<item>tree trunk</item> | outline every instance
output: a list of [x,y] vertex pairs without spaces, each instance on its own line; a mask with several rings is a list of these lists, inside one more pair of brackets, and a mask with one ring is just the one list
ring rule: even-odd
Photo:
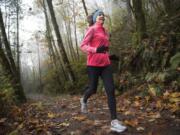
[[58,71],[58,68],[56,56],[53,48],[51,34],[50,35],[51,31],[48,18],[47,12],[45,4],[45,0],[43,0],[43,5],[45,18],[46,22],[45,21],[46,25],[46,37],[48,42],[49,52],[50,50],[50,55],[52,55],[52,63],[54,63],[54,69],[56,73],[56,77],[58,78],[56,78],[60,86],[62,84],[61,81]]
[[[11,18],[10,20],[11,15],[9,13],[8,15],[7,21],[8,19],[7,26],[7,38],[10,39],[10,28]],[[7,12],[10,12],[10,7],[8,7],[8,9],[9,11]],[[10,40],[9,43],[10,45]]]
[[3,40],[5,46],[8,59],[11,65],[11,69],[15,76],[17,76],[17,71],[15,63],[13,57],[9,43],[7,37],[4,25],[2,14],[1,9],[0,12],[0,27]]
[[39,72],[39,86],[40,84],[39,88],[39,92],[42,93],[43,92],[42,83],[42,76],[41,69],[41,65],[40,60],[41,62],[40,58],[40,54],[39,49],[40,51],[40,46],[37,40],[37,44],[38,58],[38,66],[39,70],[38,68]]
[[88,16],[88,13],[86,5],[84,0],[82,0],[83,6],[83,7],[85,11],[86,16]]
[[172,7],[171,3],[172,5],[172,0],[163,0],[164,7],[166,12],[168,15],[169,16],[171,16],[172,12]]
[[17,42],[16,40],[17,44],[17,70],[19,75],[17,76],[20,76],[20,56],[19,43],[19,0],[17,0],[17,4],[16,2],[17,6],[16,4],[17,12],[16,10],[17,20]]
[[74,0],[73,1],[73,16],[74,30],[75,42],[77,54],[78,59],[79,61],[79,50],[78,52],[79,48],[78,50],[79,46],[78,48],[77,34],[76,20],[75,4]]
[[[71,33],[71,28],[70,19],[66,20],[64,20],[65,28],[67,35],[67,40],[69,48],[70,54],[72,58],[73,62],[74,61],[76,60],[76,56],[75,51],[73,47],[73,45]],[[69,10],[67,9],[68,10],[63,10],[63,16],[66,17],[71,16],[69,14]]]
[[52,0],[47,0],[47,2],[49,9],[53,25],[54,29],[57,39],[58,46],[59,46],[62,58],[63,61],[67,71],[68,75],[69,78],[72,84],[76,83],[75,82],[75,76],[72,69],[70,64],[66,53],[63,45],[62,39],[60,34],[58,25],[56,19],[55,14],[53,9]]
[[173,1],[171,0],[163,0],[164,7],[166,12],[169,17],[173,14],[173,8],[176,8],[174,7],[173,6]]
[[0,39],[0,63],[3,69],[3,70],[8,77],[9,77],[10,81],[11,84],[14,90],[14,93],[18,101],[22,103],[26,101],[26,98],[22,87],[20,83],[18,78],[15,76],[14,75],[14,74],[11,69],[11,65],[8,60],[8,59],[5,54],[2,48],[2,43]]
[[146,32],[146,24],[144,12],[142,6],[142,0],[132,0],[133,4],[133,10],[136,22],[136,27],[138,34],[138,40],[141,41],[143,36]]

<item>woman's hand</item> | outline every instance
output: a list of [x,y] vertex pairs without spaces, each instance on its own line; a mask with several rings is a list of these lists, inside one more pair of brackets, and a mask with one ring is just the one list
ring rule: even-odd
[[103,45],[101,46],[100,46],[96,49],[96,53],[105,53],[108,49],[109,48]]

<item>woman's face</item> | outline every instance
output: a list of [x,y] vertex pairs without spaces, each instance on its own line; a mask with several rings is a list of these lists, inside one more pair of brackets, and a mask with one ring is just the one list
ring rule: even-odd
[[100,22],[99,23],[103,24],[105,20],[104,13],[100,12],[96,19],[96,22]]

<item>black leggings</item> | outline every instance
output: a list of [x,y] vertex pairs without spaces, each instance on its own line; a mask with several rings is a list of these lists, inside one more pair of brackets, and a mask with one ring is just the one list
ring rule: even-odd
[[89,86],[86,90],[84,94],[84,102],[87,103],[88,98],[92,95],[96,93],[97,89],[98,81],[100,75],[102,79],[105,87],[106,92],[108,99],[108,105],[110,110],[111,116],[111,120],[116,119],[117,115],[116,117],[116,105],[115,92],[113,79],[112,70],[111,66],[102,67],[98,67],[88,66],[87,68],[88,72],[89,82]]

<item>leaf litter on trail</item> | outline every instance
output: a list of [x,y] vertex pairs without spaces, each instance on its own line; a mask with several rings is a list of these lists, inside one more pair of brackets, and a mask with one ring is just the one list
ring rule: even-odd
[[136,127],[137,126],[139,122],[138,123],[138,119],[133,119],[129,120],[125,120],[124,123],[129,126],[134,127]]
[[[32,133],[36,130],[45,134],[50,130],[49,134],[57,131],[61,133],[65,133],[67,129],[69,133],[75,134],[83,132],[78,130],[74,130],[74,126],[78,128],[85,124],[88,128],[86,129],[94,127],[101,128],[98,133],[109,133],[109,120],[96,120],[89,118],[89,115],[83,115],[78,112],[80,111],[72,111],[72,108],[76,109],[80,109],[79,104],[79,97],[73,98],[78,101],[73,101],[73,104],[69,102],[71,101],[59,99],[64,102],[57,101],[58,104],[52,104],[50,108],[41,102],[33,103],[24,105],[24,108],[14,107],[13,113],[15,118],[20,117],[22,118],[22,120],[18,119],[18,120],[14,126],[18,127],[19,124],[19,129],[18,130],[22,131],[26,131],[28,133]],[[179,98],[179,93],[174,93],[170,91],[167,91],[160,96],[155,98],[151,96],[143,96],[145,97],[138,96],[122,98],[118,98],[117,107],[117,112],[120,112],[121,115],[123,115],[122,120],[125,125],[132,127],[131,130],[136,130],[136,132],[145,132],[145,127],[149,124],[153,123],[154,125],[157,121],[161,121],[163,117],[162,111],[165,110],[172,111],[174,116],[175,112],[179,110],[179,104],[178,100],[174,100],[171,103],[170,100],[175,98]],[[99,114],[101,118],[106,118],[105,115],[101,115],[106,113],[106,111],[101,111],[107,109],[105,104],[96,108],[91,107],[97,104],[91,104],[89,109],[93,109],[93,114],[95,117]],[[98,131],[96,129],[89,132],[93,134]],[[0,119],[0,123],[2,123],[7,120]],[[76,123],[79,122],[76,126],[70,123]],[[103,100],[107,98],[101,98],[101,104]],[[171,117],[172,119],[176,119],[178,117]],[[71,106],[65,107],[61,106],[67,106],[67,104]],[[53,108],[57,108],[61,108],[58,110]],[[96,110],[100,110],[97,113]],[[145,124],[145,126],[141,124]]]

